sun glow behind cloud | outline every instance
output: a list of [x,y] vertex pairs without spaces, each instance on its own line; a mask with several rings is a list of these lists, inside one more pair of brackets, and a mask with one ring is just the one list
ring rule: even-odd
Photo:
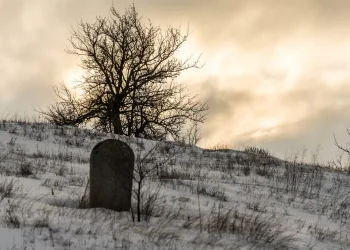
[[63,74],[63,82],[69,89],[75,93],[78,97],[83,95],[84,92],[80,86],[83,82],[85,74],[85,72],[82,68],[74,67],[76,68],[67,69]]
[[281,71],[286,73],[286,77],[284,83],[284,84],[287,88],[288,89],[292,87],[296,84],[297,78],[300,76],[302,67],[303,67],[302,56],[297,53],[298,49],[296,47],[294,50],[290,48],[277,48],[273,58],[271,68],[276,71]]
[[67,69],[63,74],[63,81],[72,85],[73,86],[75,86],[81,83],[84,77],[85,73],[85,72],[83,69],[79,68],[70,68],[72,69]]
[[[282,151],[294,144],[304,146],[325,142],[333,147],[333,137],[334,127],[345,132],[350,120],[345,111],[350,109],[350,54],[349,33],[350,17],[348,13],[350,2],[342,0],[322,1],[309,0],[301,1],[254,0],[250,1],[233,0],[229,1],[178,1],[138,0],[132,1],[122,0],[114,3],[120,11],[124,11],[126,7],[133,3],[145,21],[148,17],[156,25],[183,27],[185,33],[188,25],[191,35],[178,54],[184,59],[193,54],[194,58],[202,53],[201,63],[205,64],[202,69],[185,72],[178,80],[194,92],[200,94],[207,99],[211,107],[203,129],[204,140],[211,143],[220,142],[233,145],[238,141],[253,143],[270,142],[263,145]],[[52,101],[51,94],[53,85],[63,82],[72,87],[77,85],[83,74],[77,66],[79,62],[74,56],[66,55],[64,48],[68,45],[69,29],[81,19],[89,21],[95,20],[96,15],[106,16],[111,2],[74,0],[53,0],[49,3],[43,0],[21,1],[0,1],[0,35],[7,38],[0,41],[0,72],[2,76],[0,80],[0,105],[13,108],[28,107],[39,99]]]

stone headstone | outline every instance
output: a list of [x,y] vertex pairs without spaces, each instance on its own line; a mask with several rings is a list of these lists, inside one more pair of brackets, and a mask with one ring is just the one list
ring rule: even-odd
[[133,179],[134,162],[135,160],[133,151],[127,144],[119,140],[111,139],[107,139],[97,144],[93,149],[90,156],[90,207],[95,208],[104,208],[111,209],[115,211],[129,211],[131,206],[132,183]]

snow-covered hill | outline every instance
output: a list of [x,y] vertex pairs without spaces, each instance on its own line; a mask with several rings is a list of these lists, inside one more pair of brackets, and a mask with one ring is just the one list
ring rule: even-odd
[[111,136],[89,130],[35,123],[0,121],[0,249],[187,249],[350,249],[350,176],[345,172],[332,170],[316,165],[300,164],[298,158],[286,162],[272,157],[231,150],[208,150],[173,142],[156,142],[125,137],[120,138],[132,147],[136,156],[136,169],[151,170],[142,188],[142,222],[134,222],[132,214],[128,212],[119,213],[105,209],[88,209],[89,156],[94,145]]

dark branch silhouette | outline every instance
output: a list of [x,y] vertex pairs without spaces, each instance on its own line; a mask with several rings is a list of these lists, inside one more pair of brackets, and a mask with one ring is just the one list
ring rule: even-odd
[[41,111],[48,121],[56,124],[77,126],[89,123],[95,128],[101,131],[124,135],[130,135],[150,139],[161,140],[170,135],[174,138],[178,138],[184,124],[188,121],[203,122],[208,107],[195,96],[190,95],[183,86],[174,80],[184,71],[191,68],[199,68],[199,57],[193,60],[191,56],[184,60],[177,59],[176,53],[188,38],[189,33],[182,35],[179,29],[167,28],[164,32],[149,21],[147,25],[142,22],[133,5],[122,16],[112,6],[110,18],[98,17],[94,23],[80,22],[77,29],[72,30],[70,40],[71,48],[66,51],[81,58],[80,66],[87,72],[78,86],[84,93],[80,96],[73,95],[64,84],[55,90],[60,102],[49,107],[47,111]]
[[[338,143],[337,139],[336,139],[335,135],[333,135],[334,137],[335,144],[337,148],[338,148],[344,152],[350,155],[350,148],[349,150],[348,146],[344,146]],[[350,134],[350,132],[347,128],[347,132],[349,136]],[[349,145],[348,143],[347,145]]]

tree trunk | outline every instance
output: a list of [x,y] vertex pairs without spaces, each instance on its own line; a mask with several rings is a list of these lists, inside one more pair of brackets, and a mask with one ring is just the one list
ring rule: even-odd
[[123,135],[122,127],[121,123],[120,114],[118,111],[115,115],[114,113],[113,122],[113,130],[114,130],[113,132],[114,134]]
[[120,106],[121,106],[119,101],[117,100],[112,100],[114,99],[110,100],[111,120],[112,118],[113,132],[115,134],[122,135],[124,134],[122,128],[121,119]]
[[[136,102],[135,98],[136,94],[136,87],[134,87],[132,97],[132,103],[131,116],[128,126],[128,130],[127,135],[130,136],[133,132],[132,128],[133,126],[134,125],[136,129],[137,128],[137,124],[134,124],[134,118],[135,114]],[[137,135],[136,137],[138,137]]]

